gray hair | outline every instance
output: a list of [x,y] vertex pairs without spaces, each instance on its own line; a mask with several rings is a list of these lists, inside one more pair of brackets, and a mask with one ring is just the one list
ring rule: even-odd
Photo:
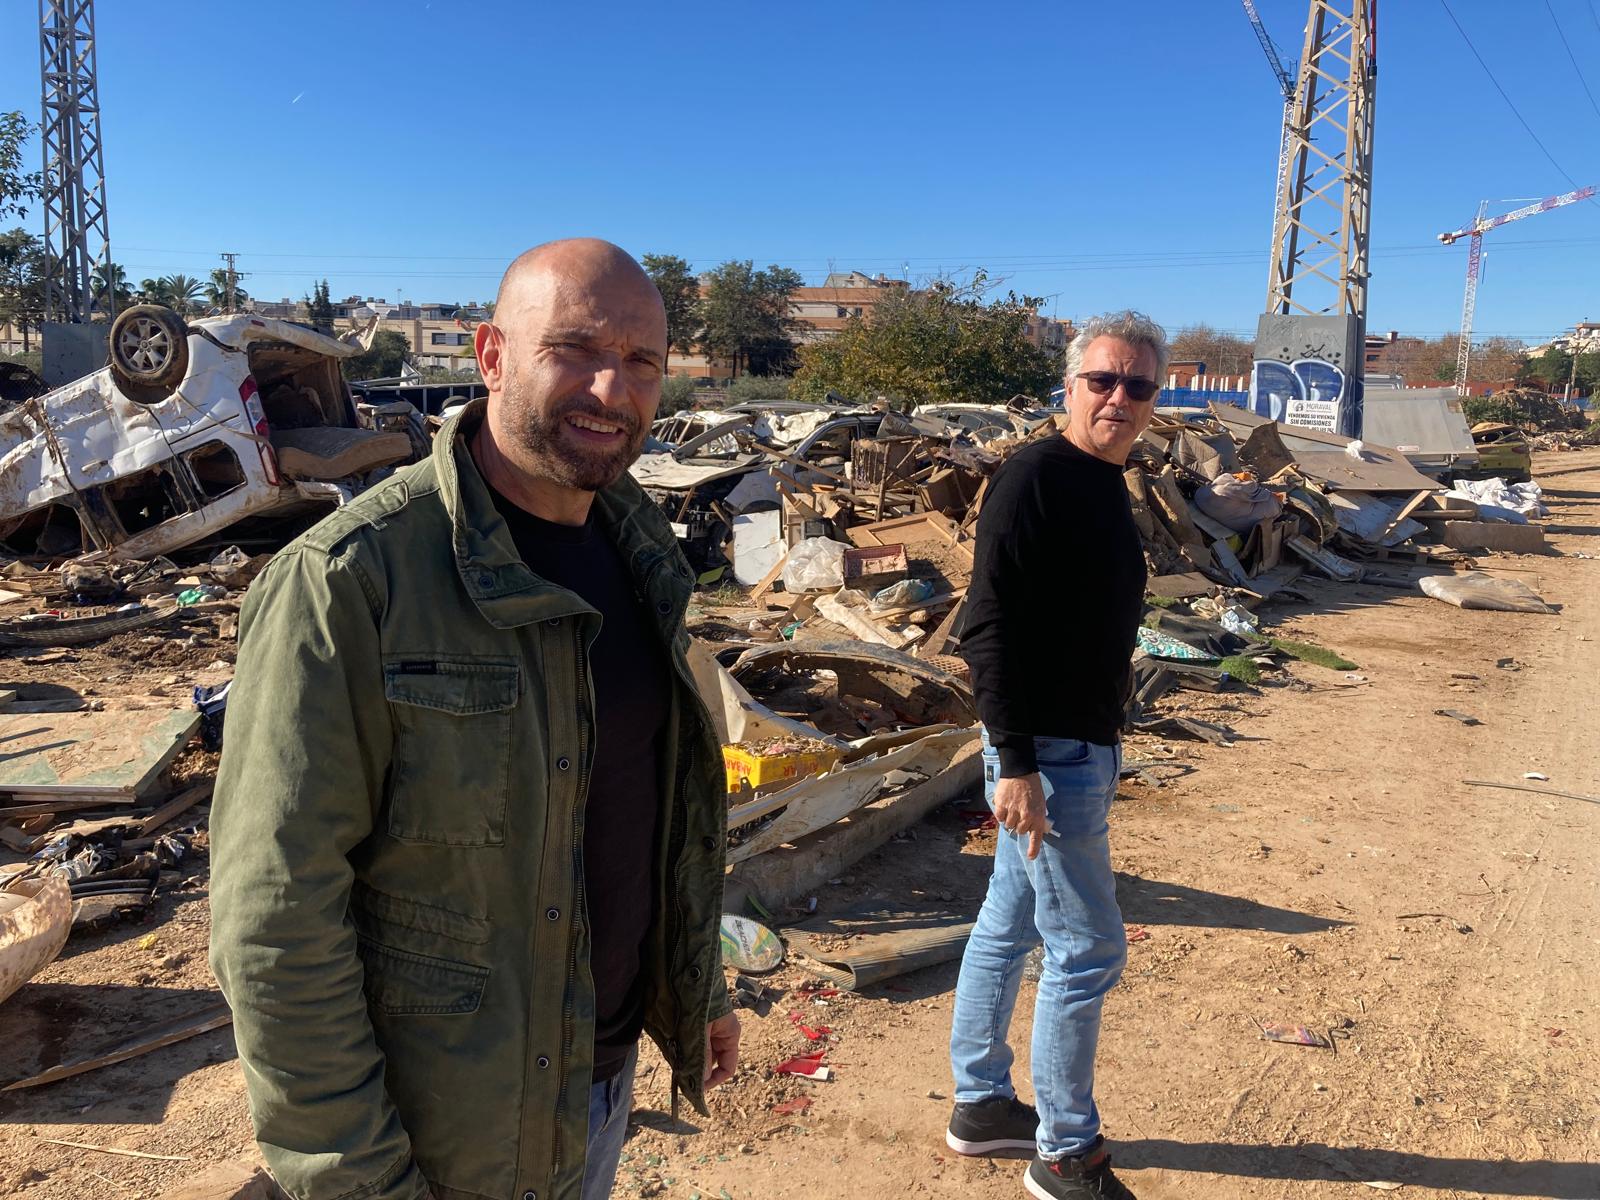
[[1115,338],[1136,347],[1148,347],[1156,356],[1155,381],[1165,388],[1170,349],[1164,329],[1147,316],[1133,309],[1093,316],[1068,346],[1065,377],[1069,387],[1081,369],[1084,356],[1091,344],[1100,337]]

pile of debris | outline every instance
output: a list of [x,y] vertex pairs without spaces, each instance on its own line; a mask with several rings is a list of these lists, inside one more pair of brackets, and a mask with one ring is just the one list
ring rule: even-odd
[[[681,539],[696,542],[708,585],[722,581],[729,564],[739,588],[707,591],[691,610],[690,631],[770,712],[842,745],[974,720],[965,664],[958,658],[960,614],[972,572],[974,535],[988,480],[1005,459],[1032,438],[1057,435],[1067,418],[1061,413],[998,411],[981,439],[960,428],[928,429],[926,414],[817,414],[808,431],[845,420],[877,422],[841,456],[820,462],[771,443],[783,424],[752,413],[717,415],[692,429],[682,414],[661,434],[688,434],[689,455],[664,450],[642,471],[669,517],[709,511],[714,521],[678,524]],[[1261,632],[1259,606],[1274,597],[1307,600],[1298,579],[1415,590],[1461,606],[1550,611],[1524,584],[1474,571],[1473,551],[1543,551],[1540,493],[1536,484],[1462,480],[1452,488],[1419,471],[1402,451],[1293,427],[1226,407],[1159,415],[1134,448],[1124,476],[1147,560],[1150,604],[1135,660],[1128,730],[1227,743],[1233,731],[1182,713],[1155,711],[1158,700],[1173,688],[1214,692],[1253,684],[1285,658],[1315,655],[1316,648],[1272,641]],[[840,757],[781,750],[763,765],[764,748],[733,739],[728,748],[731,779],[758,794],[734,805],[745,819],[781,812],[782,801],[762,794],[770,777],[793,789],[800,775],[828,778]],[[913,704],[910,690],[879,687],[888,663],[907,678],[932,668],[955,705]],[[1149,758],[1133,760],[1129,772],[1156,781]],[[679,487],[658,486],[673,470],[685,471]]]
[[[979,782],[977,708],[959,647],[960,613],[971,581],[975,532],[990,479],[1030,439],[1058,435],[1066,416],[1020,400],[1012,406],[948,405],[901,415],[881,408],[791,405],[679,415],[661,423],[634,473],[670,519],[702,582],[690,611],[691,664],[723,745],[734,879],[779,905]],[[141,508],[110,484],[108,511],[73,493],[91,524],[110,511],[125,534],[137,512],[160,518],[122,541],[77,541],[72,558],[50,549],[56,521],[25,514],[11,527],[31,538],[32,551],[0,567],[0,650],[16,667],[0,705],[0,1000],[58,953],[69,934],[153,918],[155,897],[204,883],[205,821],[244,590],[282,542],[283,530],[215,551],[217,527],[191,509]],[[1543,549],[1536,484],[1465,480],[1448,490],[1394,450],[1280,425],[1234,408],[1161,414],[1140,440],[1123,474],[1150,568],[1149,606],[1134,660],[1126,773],[1159,787],[1169,770],[1192,770],[1165,738],[1229,744],[1234,731],[1175,695],[1251,687],[1283,660],[1317,650],[1268,637],[1260,607],[1274,597],[1308,599],[1302,578],[1416,589],[1463,606],[1550,611],[1524,584],[1474,571],[1469,551]],[[208,460],[179,457],[156,470],[181,496],[211,500],[193,472]],[[154,535],[171,550],[132,555]],[[21,423],[45,430],[49,405]]]

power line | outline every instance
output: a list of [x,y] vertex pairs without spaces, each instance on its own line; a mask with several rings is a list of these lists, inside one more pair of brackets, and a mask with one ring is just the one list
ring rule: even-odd
[[[1441,6],[1494,86],[1524,129],[1554,167],[1575,189],[1582,186],[1563,168],[1529,124],[1496,77],[1452,11],[1447,0],[1440,0]],[[1592,197],[1589,202],[1595,204]]]
[[[1600,106],[1590,88],[1559,21],[1549,0],[1544,0],[1545,6],[1554,26],[1578,77],[1588,99],[1597,116],[1600,116]],[[1591,3],[1591,15],[1594,15]]]

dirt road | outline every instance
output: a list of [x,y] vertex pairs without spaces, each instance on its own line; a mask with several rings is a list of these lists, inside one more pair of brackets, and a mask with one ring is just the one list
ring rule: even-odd
[[[1275,630],[1335,649],[1358,664],[1363,683],[1315,666],[1295,665],[1290,682],[1239,695],[1193,696],[1192,712],[1230,723],[1242,736],[1231,749],[1172,742],[1194,771],[1159,789],[1128,783],[1112,816],[1113,851],[1126,923],[1151,935],[1131,945],[1127,975],[1108,1001],[1097,1088],[1120,1172],[1143,1200],[1281,1198],[1370,1194],[1367,1183],[1399,1183],[1413,1196],[1600,1198],[1600,992],[1596,985],[1600,803],[1463,785],[1465,779],[1518,783],[1540,771],[1551,788],[1600,796],[1600,452],[1544,456],[1538,466],[1553,512],[1550,556],[1485,558],[1482,565],[1527,579],[1562,610],[1555,616],[1467,612],[1400,590],[1311,584],[1312,603],[1270,607]],[[765,1200],[912,1196],[1019,1197],[1023,1159],[957,1160],[941,1143],[950,1086],[945,1050],[955,970],[950,964],[820,1006],[791,994],[748,1024],[746,1071],[716,1097],[712,1120],[671,1121],[659,1072],[643,1066],[633,1134],[614,1194]],[[214,1160],[253,1154],[227,1031],[37,1092],[0,1095],[0,1195],[149,1197]],[[71,1048],[200,1006],[207,1000],[204,889],[165,905],[155,947],[139,948],[140,928],[89,939],[0,1011],[0,1058],[24,1071]],[[977,909],[993,843],[947,810],[869,858],[818,898],[825,909],[875,894],[938,898]],[[768,1067],[808,1045],[788,1015],[830,1026],[831,1083],[769,1078]],[[1333,1051],[1263,1041],[1257,1020],[1305,1024],[1333,1041]],[[44,1144],[48,1137],[189,1158],[186,1162],[135,1160]],[[1012,1038],[1025,1073],[1032,985],[1025,983]],[[810,1099],[804,1112],[775,1113],[775,1103]],[[1443,707],[1476,717],[1477,726],[1434,714]]]

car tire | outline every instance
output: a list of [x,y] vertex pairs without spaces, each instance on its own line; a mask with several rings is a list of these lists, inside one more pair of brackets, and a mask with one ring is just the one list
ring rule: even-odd
[[143,304],[124,309],[112,323],[109,338],[110,365],[118,381],[142,392],[156,391],[166,395],[185,378],[189,365],[188,328],[182,317],[171,309],[161,305]]

